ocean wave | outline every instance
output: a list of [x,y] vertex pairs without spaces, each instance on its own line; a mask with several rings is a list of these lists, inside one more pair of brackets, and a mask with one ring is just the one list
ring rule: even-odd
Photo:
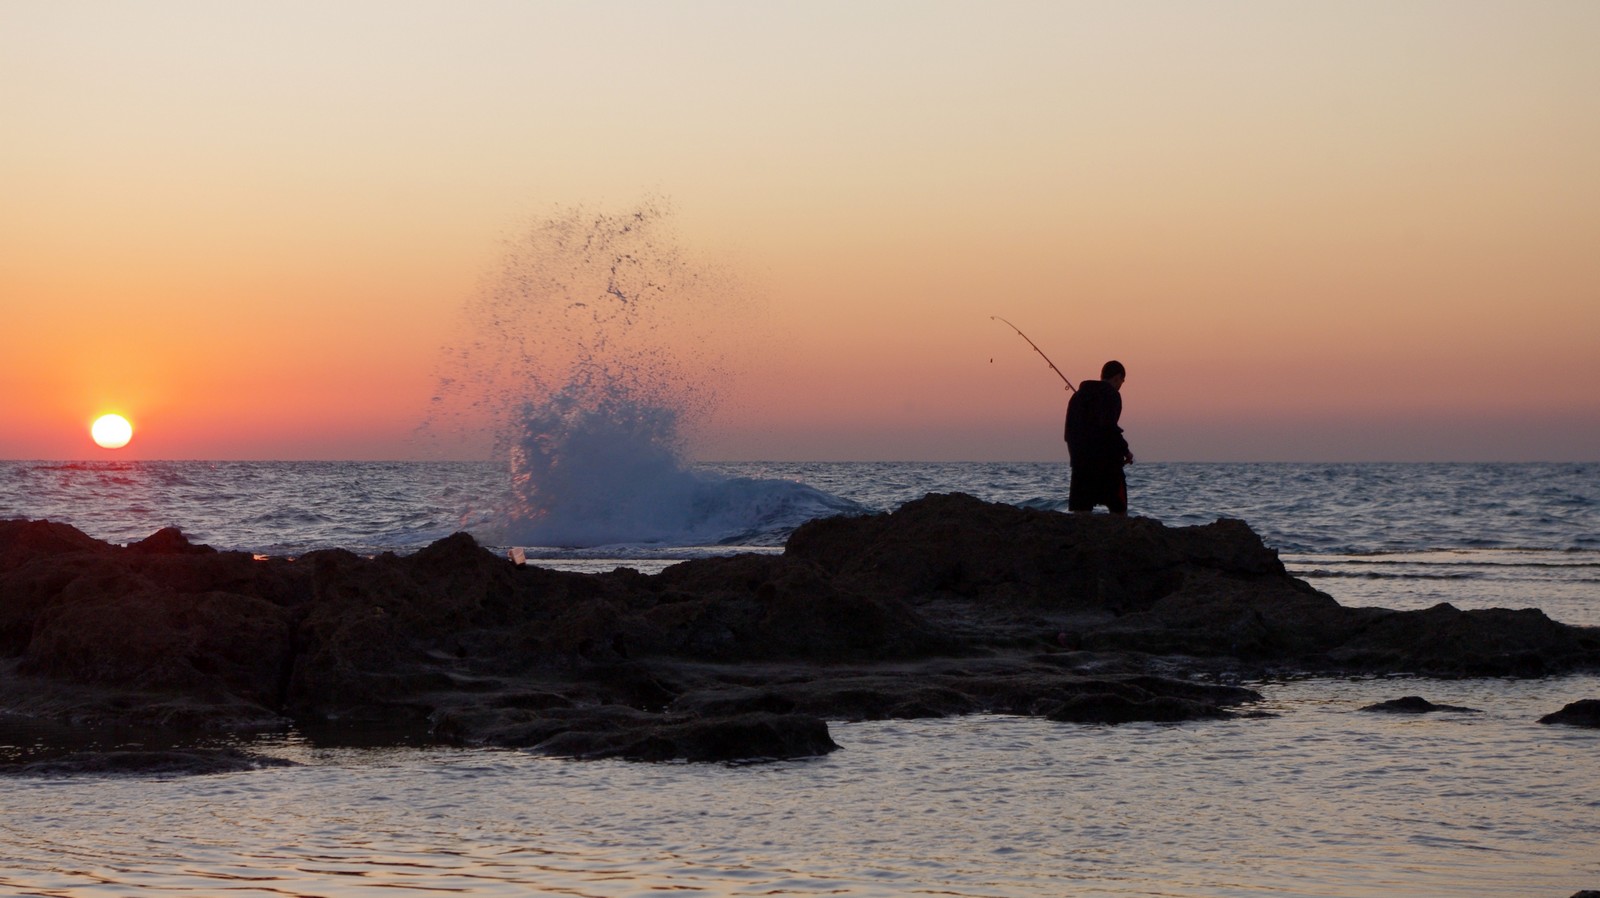
[[1497,549],[1439,549],[1351,553],[1284,553],[1279,556],[1287,563],[1314,563],[1324,565],[1356,566],[1490,568],[1545,568],[1565,570],[1587,568],[1600,568],[1600,554],[1591,550],[1518,548]]
[[[967,492],[984,499],[1049,510],[1064,501],[1068,474],[1065,463],[685,463],[669,453],[657,469],[634,467],[627,452],[613,463],[584,462],[588,450],[574,443],[558,465],[543,474],[532,507],[509,495],[513,476],[505,462],[324,463],[194,462],[138,463],[0,462],[0,517],[55,520],[116,543],[138,540],[171,523],[221,548],[301,552],[330,546],[408,552],[462,529],[497,547],[539,543],[509,539],[508,522],[571,489],[574,496],[551,516],[525,518],[546,527],[540,540],[628,543],[618,515],[600,532],[581,534],[582,519],[638,495],[634,512],[655,549],[700,541],[714,545],[777,544],[808,517],[890,511],[929,492]],[[1129,469],[1135,513],[1173,525],[1202,525],[1223,517],[1245,520],[1289,565],[1334,570],[1367,563],[1373,571],[1451,564],[1466,569],[1589,577],[1600,564],[1600,521],[1595,504],[1568,506],[1559,521],[1505,516],[1502,495],[1523,496],[1531,484],[1550,483],[1574,494],[1594,493],[1600,466],[1528,465],[1485,472],[1482,466],[1414,466],[1401,472],[1382,507],[1402,509],[1382,515],[1371,511],[1377,500],[1355,498],[1365,465],[1324,472],[1322,466],[1146,463]],[[1306,507],[1291,494],[1328,478],[1349,488],[1320,493],[1322,504]],[[315,513],[298,522],[279,516],[287,508]],[[140,481],[132,486],[106,484],[106,473]],[[580,525],[558,532],[563,517]],[[352,484],[368,499],[352,501]]]
[[1412,571],[1402,572],[1362,571],[1356,572],[1321,569],[1298,569],[1290,568],[1289,572],[1295,577],[1306,579],[1354,579],[1377,580],[1435,580],[1439,581],[1484,579],[1484,575],[1479,573],[1465,572],[1448,573],[1444,572],[1420,572]]

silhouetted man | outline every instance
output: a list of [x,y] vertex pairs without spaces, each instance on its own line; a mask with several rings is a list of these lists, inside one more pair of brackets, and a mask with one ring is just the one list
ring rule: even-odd
[[1105,505],[1113,514],[1127,514],[1127,496],[1123,466],[1133,463],[1134,459],[1119,423],[1122,406],[1120,390],[1126,378],[1125,366],[1114,360],[1103,364],[1100,380],[1084,381],[1070,399],[1067,409],[1064,437],[1068,445],[1071,468],[1071,477],[1068,506],[1074,512],[1091,512],[1096,505]]

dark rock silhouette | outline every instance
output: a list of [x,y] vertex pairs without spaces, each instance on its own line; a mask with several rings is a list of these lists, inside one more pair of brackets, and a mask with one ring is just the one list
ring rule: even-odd
[[1600,699],[1585,699],[1570,703],[1560,710],[1539,718],[1541,724],[1557,724],[1593,728],[1600,728]]
[[1414,714],[1438,712],[1452,712],[1481,713],[1481,709],[1460,706],[1435,704],[1419,696],[1407,696],[1401,698],[1365,706],[1359,710],[1366,712],[1401,713]]
[[135,776],[156,776],[193,775],[240,772],[272,767],[298,766],[293,762],[268,756],[261,756],[230,748],[189,748],[181,749],[74,752],[50,759],[38,760],[9,767],[0,767],[0,773],[22,776],[56,777],[68,775],[97,774]]
[[170,528],[124,549],[50,522],[0,521],[0,712],[42,720],[236,731],[298,725],[429,731],[452,742],[523,747],[570,757],[713,760],[809,756],[833,749],[824,721],[1008,712],[1087,722],[1220,718],[1256,694],[1197,680],[1297,672],[1530,676],[1600,666],[1600,633],[1553,622],[1536,610],[1461,611],[1445,604],[1418,613],[1345,607],[1293,577],[1242,521],[1172,529],[1150,519],[1062,514],[991,503],[958,494],[929,496],[886,514],[816,520],[796,529],[782,555],[742,555],[685,562],[650,577],[628,569],[584,575],[512,564],[459,533],[408,556],[363,557],[339,549],[269,560],[195,545]]
[[756,713],[708,719],[692,718],[643,722],[640,726],[609,727],[588,725],[558,731],[532,745],[534,751],[556,756],[584,759],[619,757],[630,760],[661,761],[680,759],[703,761],[742,761],[805,757],[825,754],[837,749],[823,720],[805,715]]
[[1049,720],[1082,723],[1116,724],[1137,721],[1172,722],[1212,718],[1226,718],[1234,715],[1214,705],[1171,696],[1154,696],[1144,699],[1132,698],[1113,693],[1093,693],[1075,696],[1047,710],[1044,714]]

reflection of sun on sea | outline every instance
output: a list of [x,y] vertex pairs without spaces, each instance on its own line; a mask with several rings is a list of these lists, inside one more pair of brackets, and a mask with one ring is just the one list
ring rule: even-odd
[[95,420],[91,427],[91,434],[95,443],[103,448],[114,449],[123,447],[130,441],[133,431],[132,426],[126,418],[116,414],[106,414]]

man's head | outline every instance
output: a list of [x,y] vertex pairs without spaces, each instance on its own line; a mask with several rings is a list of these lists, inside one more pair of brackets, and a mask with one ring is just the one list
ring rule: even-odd
[[1110,360],[1103,365],[1101,371],[1101,380],[1120,390],[1126,378],[1126,370],[1120,361]]

